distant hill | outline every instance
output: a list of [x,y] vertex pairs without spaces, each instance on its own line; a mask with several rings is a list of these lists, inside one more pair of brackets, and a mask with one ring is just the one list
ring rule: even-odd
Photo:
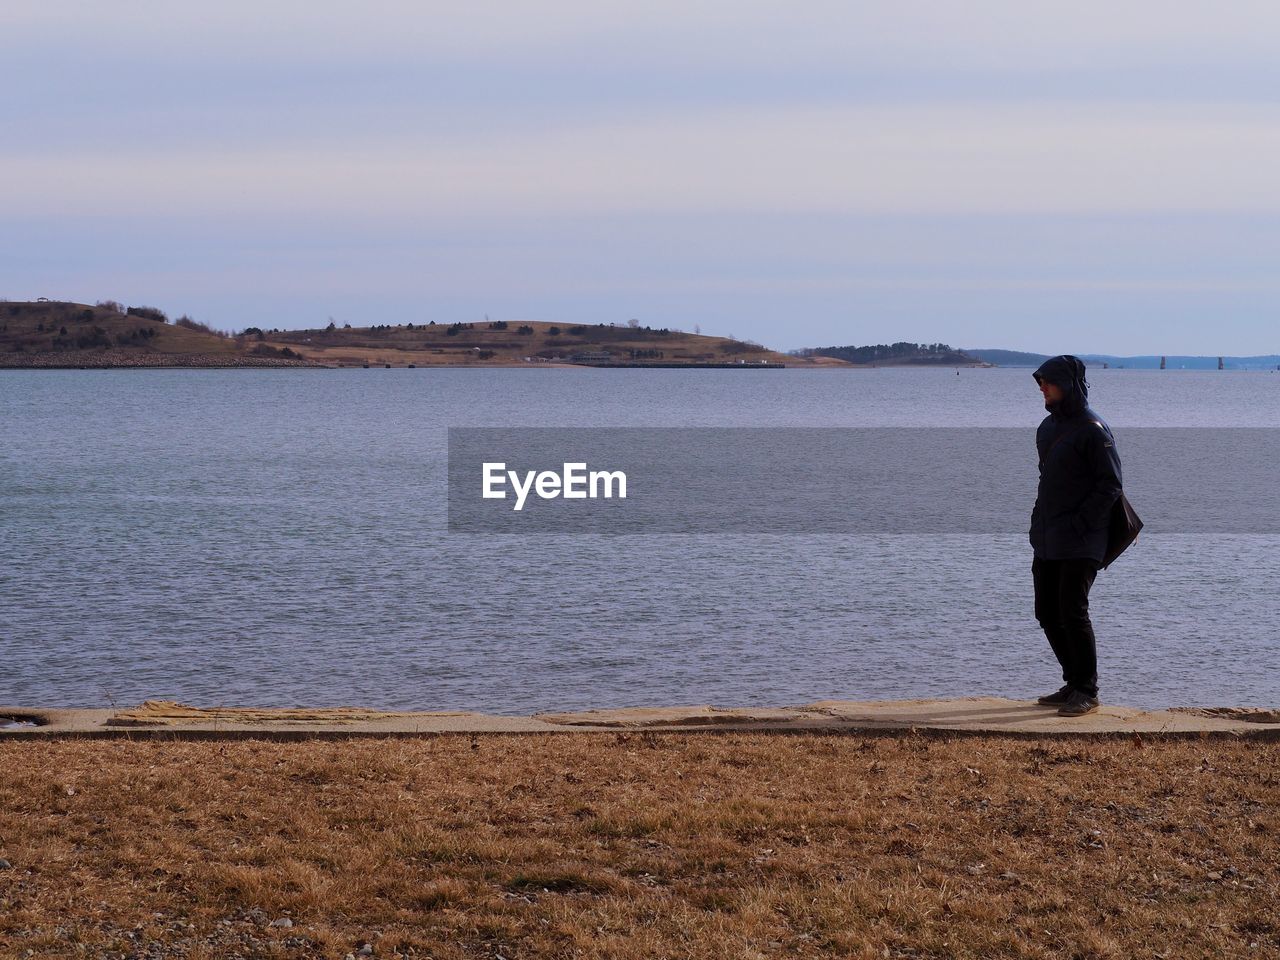
[[288,357],[244,357],[235,340],[183,316],[172,322],[161,310],[144,306],[126,307],[111,300],[93,305],[56,301],[0,302],[0,367],[42,367],[75,366],[98,367],[180,365],[203,366],[247,365],[302,362]]
[[[601,366],[886,366],[1038,366],[1048,355],[990,348],[958,350],[943,343],[904,343],[818,347],[783,354],[752,342],[628,324],[562,325],[545,321],[502,321],[446,324],[431,322],[299,330],[264,330],[252,327],[235,334],[215,330],[184,315],[173,321],[153,306],[127,306],[108,300],[93,305],[45,300],[30,302],[0,302],[0,367],[256,366],[472,366],[562,364]],[[1091,368],[1159,369],[1160,356],[1080,355]],[[1278,369],[1280,354],[1222,358],[1227,370]],[[1167,369],[1217,369],[1218,357],[1169,355]]]
[[0,302],[0,367],[256,366],[479,366],[558,363],[597,366],[691,366],[843,365],[838,359],[790,357],[755,343],[637,325],[577,325],[535,321],[503,321],[446,324],[431,322],[360,327],[331,325],[317,330],[263,330],[252,326],[236,334],[216,331],[185,316],[173,321],[153,307],[127,307],[109,300],[93,305],[52,301],[30,302]]
[[651,366],[797,364],[801,362],[756,343],[643,326],[603,324],[581,325],[534,321],[496,321],[451,324],[421,323],[297,331],[267,331],[264,341],[273,347],[290,349],[320,364],[465,365],[495,365],[565,363],[594,366]]
[[852,364],[872,366],[897,365],[915,365],[964,366],[984,365],[989,362],[964,351],[959,351],[943,343],[922,344],[910,342],[861,346],[840,346],[808,348],[794,352],[800,357],[824,357],[841,360]]

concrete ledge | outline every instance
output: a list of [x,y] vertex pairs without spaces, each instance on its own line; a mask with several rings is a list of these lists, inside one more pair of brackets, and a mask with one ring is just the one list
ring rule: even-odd
[[719,708],[707,705],[680,707],[630,708],[591,710],[581,712],[536,714],[534,718],[546,723],[578,727],[640,728],[706,726],[730,727],[737,726],[786,724],[812,718],[805,708]]
[[193,707],[169,701],[152,701],[125,710],[49,709],[0,706],[0,719],[12,722],[0,727],[0,740],[73,736],[191,738],[290,738],[453,734],[615,732],[626,730],[699,731],[857,732],[909,730],[1029,736],[1136,735],[1280,737],[1279,711],[1259,708],[1179,708],[1152,710],[1108,705],[1082,718],[1059,717],[1055,709],[1030,702],[993,697],[878,701],[825,701],[785,708],[648,707],[541,714],[528,718],[468,712],[386,712],[354,708],[277,709]]

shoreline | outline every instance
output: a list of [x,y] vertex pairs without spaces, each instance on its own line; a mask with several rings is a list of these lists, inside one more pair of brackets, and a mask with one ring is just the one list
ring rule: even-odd
[[992,697],[968,697],[867,701],[820,701],[806,705],[769,708],[694,706],[640,707],[505,716],[471,711],[383,711],[352,707],[307,709],[200,707],[158,700],[120,709],[66,709],[0,705],[0,738],[117,737],[209,738],[406,736],[444,734],[597,733],[630,730],[685,733],[703,731],[802,733],[851,733],[920,731],[1027,736],[1212,736],[1280,738],[1280,710],[1268,708],[1177,707],[1155,710],[1106,704],[1093,714],[1073,718],[1057,716],[1056,710],[1031,701]]

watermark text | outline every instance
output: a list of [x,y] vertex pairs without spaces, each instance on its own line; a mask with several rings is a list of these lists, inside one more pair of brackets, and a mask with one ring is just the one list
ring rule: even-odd
[[506,488],[509,484],[515,495],[514,511],[522,511],[531,491],[543,500],[561,497],[565,499],[627,498],[627,477],[624,471],[588,471],[586,462],[564,462],[562,472],[550,470],[520,472],[516,470],[508,470],[505,462],[483,462],[483,499],[506,499],[508,495]]

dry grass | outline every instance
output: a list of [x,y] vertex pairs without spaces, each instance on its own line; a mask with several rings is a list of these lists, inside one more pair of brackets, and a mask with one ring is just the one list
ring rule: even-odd
[[162,354],[168,356],[200,355],[214,357],[230,356],[238,351],[234,341],[213,334],[144,317],[119,313],[112,309],[67,302],[0,303],[0,363],[21,363],[22,355],[13,353],[15,346],[22,345],[27,353],[53,352],[75,357],[83,353],[102,353],[102,346],[83,351],[56,345],[61,330],[67,330],[66,338],[72,342],[98,328],[115,344],[120,335],[146,329],[154,333],[153,337],[130,344],[113,346],[114,350],[128,354]]
[[[0,854],[13,868],[0,871],[0,956],[258,957],[342,957],[368,940],[379,957],[814,957],[1280,957],[1279,744],[1256,741],[1115,741],[729,734],[568,734],[306,742],[0,741]],[[265,926],[288,915],[293,928]]]

